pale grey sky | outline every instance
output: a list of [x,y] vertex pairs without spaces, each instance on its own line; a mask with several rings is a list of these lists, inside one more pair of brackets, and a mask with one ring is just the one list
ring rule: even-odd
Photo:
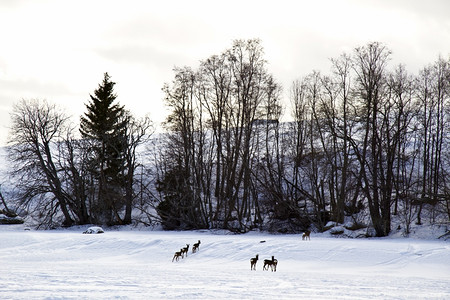
[[391,66],[404,62],[408,71],[415,73],[424,66],[435,61],[439,55],[446,57],[450,54],[450,1],[444,0],[377,0],[345,0],[252,1],[248,0],[200,1],[167,0],[163,1],[61,0],[0,0],[0,146],[6,144],[8,128],[13,104],[23,99],[39,98],[57,104],[73,116],[76,123],[85,110],[85,104],[102,79],[104,72],[108,72],[116,83],[115,89],[119,102],[137,116],[148,114],[157,123],[164,119],[166,112],[163,105],[161,87],[173,79],[173,66],[190,66],[196,70],[200,61],[229,48],[235,39],[259,38],[262,42],[269,70],[283,86],[287,103],[289,87],[292,81],[315,70],[328,72],[330,66],[329,59],[373,41],[383,42],[393,52]]

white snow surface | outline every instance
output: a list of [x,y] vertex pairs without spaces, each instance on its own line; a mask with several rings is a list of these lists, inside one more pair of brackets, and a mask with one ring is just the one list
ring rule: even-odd
[[[171,232],[127,229],[115,230],[105,228],[105,233],[100,235],[81,234],[86,228],[77,228],[46,231],[25,230],[23,225],[0,226],[0,299],[450,299],[450,243],[446,241],[405,238],[350,239],[334,238],[312,233],[310,241],[302,241],[301,235],[276,235],[254,232],[236,235],[221,231],[205,231]],[[264,259],[269,259],[273,255],[278,261],[277,272],[262,271]],[[172,263],[173,254],[187,244],[191,244],[188,256]],[[258,254],[257,271],[250,271],[250,259]],[[201,243],[198,253],[191,253],[192,245],[200,239]]]

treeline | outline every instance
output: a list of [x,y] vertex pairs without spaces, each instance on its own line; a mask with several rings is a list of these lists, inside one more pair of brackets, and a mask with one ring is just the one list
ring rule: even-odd
[[111,81],[110,76],[105,72],[103,81],[90,97],[90,101],[86,105],[86,112],[80,119],[79,130],[75,129],[69,118],[62,110],[46,101],[36,100],[23,100],[15,105],[13,110],[8,155],[11,162],[10,173],[16,186],[15,197],[18,204],[29,212],[31,216],[36,218],[39,226],[51,227],[52,226],[96,223],[103,224],[130,224],[132,220],[132,212],[136,198],[135,187],[136,168],[139,164],[137,160],[137,148],[148,140],[148,134],[152,129],[152,122],[147,118],[138,121],[122,106],[115,102],[116,96],[113,90],[115,83]]
[[[406,233],[413,222],[422,223],[425,216],[433,222],[450,221],[450,186],[448,178],[450,167],[449,139],[450,119],[450,59],[439,58],[436,62],[423,68],[418,75],[409,74],[403,65],[389,68],[390,51],[381,43],[371,43],[331,60],[331,72],[325,75],[315,72],[293,82],[289,89],[290,115],[282,100],[281,86],[268,71],[260,40],[238,40],[228,49],[201,62],[197,70],[187,67],[175,69],[173,82],[164,86],[165,102],[170,112],[164,124],[167,133],[151,139],[152,126],[148,119],[137,121],[122,107],[115,103],[114,85],[107,74],[87,106],[87,111],[80,121],[81,140],[74,138],[76,130],[68,126],[67,118],[46,102],[23,101],[14,107],[10,156],[15,164],[13,175],[18,178],[19,202],[40,213],[39,218],[43,224],[51,224],[62,219],[65,225],[91,223],[128,224],[134,219],[148,224],[158,222],[166,229],[222,228],[244,232],[257,228],[276,231],[294,231],[303,230],[313,225],[321,231],[330,220],[341,223],[351,219],[354,226],[372,226],[377,237],[388,235],[391,230],[393,216],[401,219]],[[283,112],[291,121],[281,122]]]
[[[329,220],[343,223],[346,216],[353,216],[354,226],[372,225],[377,236],[384,236],[390,233],[392,215],[400,215],[408,232],[411,222],[422,223],[423,208],[430,210],[433,218],[450,219],[450,194],[448,177],[450,168],[449,146],[450,78],[449,60],[440,59],[435,63],[423,69],[418,76],[411,76],[402,65],[388,69],[391,52],[381,43],[371,43],[332,60],[331,72],[327,76],[316,72],[294,82],[290,88],[290,98],[292,106],[292,122],[279,122],[285,108],[281,101],[281,87],[267,70],[262,48],[258,40],[235,41],[232,48],[202,61],[197,70],[186,68],[176,69],[173,83],[165,87],[166,105],[172,110],[165,124],[169,131],[160,163],[158,187],[164,196],[157,209],[166,228],[188,228],[211,227],[245,231],[257,228],[300,230],[313,224],[321,230]],[[370,218],[364,217],[366,210]]]

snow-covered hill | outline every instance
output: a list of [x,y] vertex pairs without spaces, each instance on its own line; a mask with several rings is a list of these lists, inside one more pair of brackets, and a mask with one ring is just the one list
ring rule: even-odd
[[[5,299],[228,299],[450,299],[450,242],[409,239],[340,239],[312,233],[311,241],[302,241],[300,235],[273,235],[257,233],[238,235],[210,231],[178,232],[120,230],[94,235],[81,234],[86,228],[73,228],[69,230],[41,231],[23,230],[23,225],[0,226],[0,298]],[[189,252],[188,257],[172,263],[173,254],[187,243],[191,245],[201,239],[200,251],[196,253]],[[278,261],[277,272],[263,271],[263,259],[270,258],[273,254]],[[251,271],[249,259],[258,253],[257,271]]]

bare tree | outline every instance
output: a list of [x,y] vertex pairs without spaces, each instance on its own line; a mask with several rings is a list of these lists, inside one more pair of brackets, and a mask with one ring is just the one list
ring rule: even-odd
[[[351,146],[348,140],[353,136],[354,120],[356,113],[354,107],[352,74],[351,74],[353,63],[351,56],[343,53],[338,59],[332,59],[332,67],[334,87],[335,91],[327,89],[330,101],[329,106],[325,105],[327,118],[331,133],[333,137],[333,142],[335,155],[334,159],[335,171],[335,177],[336,199],[336,207],[333,211],[334,218],[338,222],[343,222],[346,209],[350,214],[357,211],[357,202],[359,195],[359,187],[351,177],[355,170],[352,166],[353,159],[351,153]],[[352,196],[351,190],[355,190]],[[334,99],[333,95],[337,98]]]
[[286,153],[290,160],[291,167],[287,169],[284,179],[286,186],[286,194],[291,203],[289,209],[294,209],[297,213],[297,219],[300,224],[301,230],[305,230],[310,226],[311,220],[310,211],[311,203],[314,203],[314,199],[309,189],[304,186],[307,181],[303,170],[308,161],[310,151],[308,143],[311,139],[311,132],[310,128],[311,124],[311,109],[309,99],[309,83],[310,77],[305,77],[293,82],[290,91],[290,98],[292,109],[292,113],[293,121],[290,125],[287,133],[288,137],[284,142],[286,149]]
[[177,68],[173,84],[164,87],[166,105],[170,108],[171,112],[164,125],[168,130],[166,148],[164,152],[164,160],[161,164],[163,173],[156,187],[164,194],[164,198],[158,206],[158,212],[163,220],[163,225],[167,228],[173,229],[178,228],[197,228],[206,226],[202,213],[201,198],[202,180],[199,171],[203,165],[203,151],[204,139],[200,110],[195,93],[196,75],[190,68]]
[[[384,45],[376,43],[371,43],[364,47],[359,47],[355,49],[354,63],[359,94],[361,101],[361,111],[363,131],[362,134],[363,138],[362,143],[357,147],[354,141],[354,149],[359,160],[363,183],[363,190],[368,202],[371,219],[377,236],[384,236],[389,234],[391,222],[390,205],[391,205],[390,198],[389,187],[383,187],[384,183],[391,184],[388,178],[382,178],[385,174],[382,168],[381,169],[384,150],[391,150],[389,149],[383,149],[383,141],[385,141],[381,131],[385,125],[383,116],[386,116],[384,109],[388,109],[383,104],[384,96],[385,78],[386,66],[391,52]],[[388,128],[384,127],[384,133],[389,134]],[[391,176],[390,170],[387,170],[387,175]]]
[[228,205],[225,195],[226,178],[228,155],[231,143],[231,119],[230,114],[232,86],[232,76],[229,62],[225,52],[220,55],[215,55],[202,62],[198,74],[199,83],[198,88],[198,92],[200,103],[207,119],[212,132],[212,145],[215,150],[214,175],[214,188],[214,202],[215,210],[211,198],[208,202],[208,209],[211,214],[210,219],[214,227],[218,226],[221,220],[223,221],[224,213]]
[[[294,112],[294,127],[295,145],[293,173],[291,190],[294,192],[293,196],[298,206],[302,207],[305,215],[299,216],[303,227],[310,225],[305,223],[308,218],[315,223],[318,228],[322,229],[329,220],[329,206],[331,200],[333,209],[334,207],[332,195],[329,182],[331,174],[331,166],[333,151],[329,146],[329,140],[330,136],[326,122],[324,103],[324,97],[326,93],[326,89],[324,83],[324,77],[318,72],[313,72],[301,80],[294,82],[292,89]],[[290,185],[290,180],[287,180],[287,184]]]
[[23,100],[13,106],[12,121],[9,140],[9,158],[13,164],[12,175],[17,179],[20,203],[38,211],[50,225],[60,211],[63,216],[63,224],[67,226],[72,225],[74,221],[69,209],[69,198],[63,187],[60,173],[57,165],[58,155],[56,145],[62,141],[68,125],[68,117],[54,106],[45,101],[35,100]]
[[[126,165],[123,171],[122,177],[124,181],[125,197],[125,211],[123,219],[123,224],[130,224],[132,220],[132,212],[133,204],[139,193],[136,192],[135,184],[137,180],[136,177],[136,170],[142,163],[139,159],[138,155],[139,147],[149,141],[154,130],[153,124],[151,120],[148,116],[138,120],[134,118],[131,114],[127,113],[126,116],[124,137],[125,137],[123,150],[125,148],[124,155]],[[141,186],[144,183],[140,182]]]
[[229,66],[231,79],[231,91],[227,115],[230,126],[228,132],[229,142],[225,147],[225,162],[222,174],[226,178],[224,189],[221,193],[226,200],[226,208],[224,214],[224,225],[228,228],[228,221],[237,220],[239,230],[247,230],[253,227],[251,218],[252,212],[258,204],[257,193],[253,190],[257,185],[252,169],[257,142],[255,134],[255,124],[260,120],[268,121],[266,117],[273,117],[277,109],[278,102],[277,93],[279,86],[266,69],[266,62],[263,58],[264,53],[260,40],[236,40],[231,49],[224,52]]
[[442,175],[445,171],[442,164],[442,150],[444,145],[448,144],[448,135],[444,134],[448,132],[449,114],[449,93],[450,62],[440,58],[437,62],[423,69],[418,76],[417,89],[417,96],[420,102],[419,126],[421,133],[420,138],[422,146],[422,170],[421,174],[422,180],[421,195],[419,199],[419,210],[417,220],[418,225],[422,223],[421,216],[422,206],[428,204],[434,207],[441,201],[444,190],[443,177]]
[[80,140],[73,137],[71,128],[61,142],[57,143],[58,161],[61,177],[64,182],[66,193],[69,197],[68,202],[70,209],[77,218],[77,224],[85,224],[94,223],[91,217],[92,213],[90,210],[94,196],[94,189],[90,188],[92,184],[91,177],[88,166],[89,162],[89,153],[90,145],[84,140]]

